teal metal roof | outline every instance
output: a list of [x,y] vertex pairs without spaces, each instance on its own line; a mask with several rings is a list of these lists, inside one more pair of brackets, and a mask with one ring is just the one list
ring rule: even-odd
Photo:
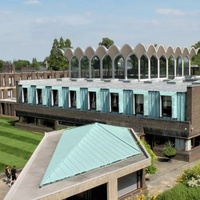
[[40,184],[40,187],[58,181],[92,170],[100,167],[105,166],[138,154],[141,152],[130,132],[127,128],[120,127],[102,124],[95,123],[93,124],[87,125],[67,130],[64,131],[60,139],[50,162],[43,178]]

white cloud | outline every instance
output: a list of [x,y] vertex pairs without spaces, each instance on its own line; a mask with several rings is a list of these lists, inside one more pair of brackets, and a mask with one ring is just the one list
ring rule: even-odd
[[36,24],[57,24],[68,25],[72,25],[76,26],[77,25],[82,25],[89,24],[93,21],[89,18],[91,17],[85,16],[87,17],[80,15],[67,15],[65,16],[59,16],[52,18],[36,18],[35,21]]
[[156,10],[156,13],[166,15],[172,15],[181,16],[185,14],[183,11],[175,9],[164,9],[160,8]]
[[39,4],[39,1],[37,0],[25,0],[25,3],[28,4]]

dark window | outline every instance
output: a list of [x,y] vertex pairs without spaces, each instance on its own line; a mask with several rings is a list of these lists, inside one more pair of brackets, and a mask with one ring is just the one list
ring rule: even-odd
[[70,100],[71,106],[72,108],[76,108],[76,91],[70,91]]
[[24,103],[28,103],[28,95],[27,88],[23,88],[23,97],[22,102]]
[[42,104],[42,89],[37,89],[37,94],[36,92],[37,96],[36,99],[37,97],[37,104]]
[[162,117],[171,117],[172,115],[172,103],[171,96],[161,96],[162,110]]
[[119,97],[118,93],[111,93],[111,112],[119,112]]
[[96,110],[96,92],[89,92],[89,109],[92,110]]
[[143,114],[144,112],[144,96],[141,94],[135,94],[135,114]]
[[52,90],[52,106],[58,106],[58,90]]

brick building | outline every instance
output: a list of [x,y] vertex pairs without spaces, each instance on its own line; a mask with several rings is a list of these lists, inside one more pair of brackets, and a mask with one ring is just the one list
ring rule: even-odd
[[17,83],[21,80],[43,79],[59,78],[68,77],[68,71],[38,71],[28,70],[25,67],[22,71],[18,72],[15,71],[15,67],[11,63],[7,63],[3,65],[2,69],[2,73],[0,73],[0,114],[3,115],[16,116],[16,112],[15,111],[14,106],[16,103],[16,89]]

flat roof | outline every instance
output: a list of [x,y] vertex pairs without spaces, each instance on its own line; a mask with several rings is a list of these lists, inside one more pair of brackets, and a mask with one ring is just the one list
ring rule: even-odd
[[187,86],[191,86],[193,85],[191,81],[184,81],[181,79],[164,80],[140,80],[142,81],[126,79],[128,80],[110,79],[106,79],[102,80],[98,79],[89,79],[79,78],[75,79],[65,78],[59,78],[55,79],[48,79],[26,80],[20,80],[19,85],[26,85],[47,86],[54,86],[69,87],[90,88],[97,88],[120,89],[135,90],[156,91],[177,92],[186,92],[187,90]]

